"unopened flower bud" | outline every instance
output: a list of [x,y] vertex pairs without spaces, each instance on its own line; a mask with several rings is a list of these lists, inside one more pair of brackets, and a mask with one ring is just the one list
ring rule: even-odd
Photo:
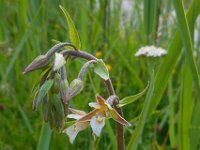
[[83,88],[83,84],[82,80],[78,79],[74,79],[70,84],[67,90],[66,97],[67,97],[67,101],[73,97],[80,93]]
[[53,70],[56,71],[62,67],[66,62],[64,57],[63,54],[57,53],[55,53],[55,59],[54,66]]
[[48,64],[48,60],[46,56],[47,55],[41,55],[37,57],[32,61],[32,63],[28,65],[25,69],[23,73],[25,74],[29,72],[30,72],[43,67]]
[[64,103],[67,103],[67,93],[68,83],[67,79],[64,80],[60,78],[62,77],[58,74],[55,75],[55,79],[57,86],[58,86],[61,98]]

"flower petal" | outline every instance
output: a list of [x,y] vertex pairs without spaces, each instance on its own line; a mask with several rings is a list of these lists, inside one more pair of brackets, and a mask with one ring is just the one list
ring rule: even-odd
[[93,132],[96,136],[100,136],[101,131],[105,124],[105,117],[102,117],[98,115],[99,116],[94,116],[91,118],[90,125],[93,131]]
[[89,105],[89,106],[93,108],[100,109],[101,107],[98,103],[94,102],[90,102]]
[[79,131],[76,130],[75,127],[76,129],[75,125],[73,125],[69,127],[66,129],[66,133],[69,137],[71,145],[75,139],[75,138],[77,135]]
[[66,62],[64,57],[63,54],[57,53],[55,53],[55,60],[53,70],[55,71],[61,68]]
[[82,123],[77,122],[77,123],[71,126],[66,129],[66,133],[69,137],[71,145],[73,143],[78,133],[83,130],[87,128],[89,124],[89,123],[86,122]]
[[83,115],[74,114],[71,114],[67,115],[67,118],[72,118],[77,120],[83,117]]
[[112,118],[119,123],[126,126],[131,126],[131,124],[122,117],[121,117],[119,113],[118,115],[118,113],[115,109],[111,108],[113,109],[109,109],[109,112]]
[[94,110],[90,112],[78,120],[78,122],[80,122],[89,121],[92,117],[96,115],[96,114],[99,110],[98,109],[94,109]]
[[87,114],[83,111],[71,108],[69,108],[69,112],[70,111],[74,114],[82,115],[83,116]]
[[98,103],[101,105],[105,104],[105,99],[98,95],[96,97],[97,104]]

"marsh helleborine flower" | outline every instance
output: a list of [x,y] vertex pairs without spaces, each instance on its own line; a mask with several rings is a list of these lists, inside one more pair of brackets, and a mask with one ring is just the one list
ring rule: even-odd
[[70,141],[72,144],[74,140],[78,133],[79,132],[85,129],[90,125],[94,134],[97,136],[100,136],[101,131],[105,124],[105,119],[110,115],[116,121],[121,124],[126,126],[130,126],[131,124],[125,120],[122,116],[119,115],[115,109],[110,106],[102,97],[98,96],[96,96],[96,101],[98,102],[93,102],[89,103],[89,106],[94,108],[95,109],[87,114],[86,113],[82,111],[78,111],[73,109],[73,113],[75,114],[70,114],[69,113],[68,118],[72,118],[77,119],[76,123],[66,129],[66,132],[70,139]]
[[95,135],[99,136],[101,131],[101,130],[105,124],[105,118],[110,114],[111,117],[116,121],[121,124],[126,126],[130,126],[130,123],[126,121],[123,117],[118,114],[116,110],[109,105],[101,96],[96,96],[96,101],[98,102],[93,102],[89,103],[89,106],[94,108],[95,109],[77,121],[82,122],[90,120],[90,124],[93,131]]
[[57,53],[56,51],[55,56],[55,60],[53,70],[56,71],[60,69],[66,62],[64,57],[63,54]]

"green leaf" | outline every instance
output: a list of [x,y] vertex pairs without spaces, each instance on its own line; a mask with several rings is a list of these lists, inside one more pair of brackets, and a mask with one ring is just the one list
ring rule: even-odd
[[48,122],[50,113],[50,105],[48,101],[47,96],[45,96],[42,102],[42,108],[43,118],[45,122]]
[[59,114],[59,115],[62,119],[64,116],[64,109],[60,98],[57,94],[53,94],[52,97],[51,101],[54,106],[56,110],[57,114]]
[[53,84],[53,80],[47,80],[41,87],[38,94],[38,105],[45,96],[48,92],[52,86]]
[[65,8],[60,5],[59,8],[60,6],[60,8],[63,12],[66,18],[69,29],[69,34],[72,45],[73,44],[76,46],[77,50],[80,50],[81,46],[81,44],[78,33],[69,14],[66,10]]
[[48,150],[50,146],[51,137],[52,133],[51,129],[50,129],[48,124],[47,123],[43,123],[43,124],[40,135],[39,141],[37,146],[37,150]]
[[98,62],[94,64],[94,68],[95,66],[94,71],[94,72],[99,75],[102,79],[107,80],[109,79],[109,73],[107,69],[105,64],[102,59],[100,59],[97,61]]
[[[200,91],[200,81],[199,74],[196,62],[193,55],[193,47],[191,38],[190,31],[188,24],[188,19],[187,19],[184,11],[183,4],[181,0],[173,0],[174,4],[178,21],[179,25],[180,26],[178,26],[181,32],[180,32],[184,47],[185,47],[184,49],[187,56],[186,59],[188,62],[190,66],[189,68],[190,68],[193,75],[193,79],[196,86],[197,91],[199,91]],[[199,95],[197,96],[200,96],[200,94],[197,92]]]
[[134,102],[144,95],[148,88],[149,84],[148,84],[146,88],[141,92],[135,95],[129,96],[126,97],[119,101],[119,104],[116,106],[121,107],[122,107],[129,104]]
[[144,28],[147,36],[150,36],[153,31],[157,29],[154,28],[156,28],[157,20],[159,16],[156,14],[158,14],[159,2],[158,0],[151,0],[153,1],[147,0],[142,1],[144,2]]
[[[181,36],[179,32],[176,32],[174,37],[168,49],[168,53],[167,55],[161,64],[155,78],[155,93],[152,98],[151,100],[155,102],[153,103],[149,110],[148,116],[150,116],[153,111],[157,106],[159,103],[167,84],[170,77],[171,73],[175,67],[176,64],[181,53],[182,44],[181,41]],[[194,23],[200,11],[200,5],[198,5],[198,1],[200,0],[194,0],[187,13],[187,17],[190,29],[193,28]]]
[[181,97],[179,103],[179,115],[178,132],[178,144],[180,149],[182,150],[186,150],[190,149],[190,140],[188,134],[189,136],[190,130],[191,116],[192,112],[191,109],[193,105],[192,96],[193,89],[192,88],[192,75],[190,71],[190,67],[186,62],[185,65],[183,67],[183,72],[182,90]]

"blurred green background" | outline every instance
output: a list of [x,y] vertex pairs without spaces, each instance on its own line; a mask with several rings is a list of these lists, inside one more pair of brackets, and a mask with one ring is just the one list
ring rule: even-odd
[[[110,76],[117,94],[120,98],[138,93],[146,87],[151,76],[150,71],[154,68],[156,74],[165,58],[153,59],[137,58],[134,55],[139,48],[148,45],[154,45],[168,50],[172,42],[177,42],[173,39],[178,27],[176,13],[173,4],[173,0],[165,0],[167,1],[155,0],[151,1],[145,0],[140,0],[136,1],[130,0],[50,0],[0,0],[0,150],[13,150],[18,149],[35,150],[37,146],[43,121],[40,107],[37,112],[32,112],[31,108],[33,97],[31,93],[32,88],[38,79],[40,71],[33,72],[28,75],[23,75],[22,73],[25,67],[37,56],[46,53],[55,43],[51,42],[54,39],[64,42],[69,42],[68,30],[66,21],[62,12],[59,8],[59,4],[65,7],[73,20],[79,34],[82,45],[81,49],[103,59],[110,68]],[[200,129],[198,115],[198,111],[192,112],[193,109],[198,110],[195,106],[198,98],[194,86],[189,86],[190,91],[188,100],[191,102],[186,110],[180,108],[184,83],[183,81],[184,59],[182,52],[175,62],[174,67],[167,81],[167,86],[162,94],[162,98],[157,108],[153,115],[147,119],[138,149],[179,149],[182,131],[179,123],[186,123],[186,127],[190,132],[191,127],[195,133],[200,133]],[[62,149],[70,150],[73,149],[115,149],[109,135],[114,131],[114,121],[110,121],[111,128],[107,125],[102,132],[101,137],[94,140],[90,128],[82,132],[78,135],[73,145],[69,144],[68,137],[62,133],[52,132],[49,149],[53,150]],[[104,98],[108,97],[104,84],[97,78],[92,71],[87,74],[85,81],[85,87],[81,94],[75,97],[71,103],[71,106],[89,111],[88,102],[93,101],[96,93],[100,93]],[[144,103],[144,97],[134,103],[124,107],[124,118],[131,122],[133,126],[129,128],[125,127],[125,134],[126,144],[128,143],[136,125]],[[192,39],[194,38],[193,46],[195,51],[195,58],[199,69],[199,51],[200,39],[199,41],[200,22],[199,18],[195,21],[198,14],[194,11],[199,9],[200,4],[199,0],[194,0],[198,6],[192,5],[192,1],[185,1],[184,4],[186,12],[191,7],[195,7],[192,16],[195,23],[192,25],[191,30]],[[68,76],[70,81],[77,76],[79,70],[83,63],[82,60],[66,63],[69,69]],[[186,122],[179,119],[181,111],[189,114],[186,118]],[[197,148],[199,144],[199,137],[194,136],[195,146]],[[196,126],[190,126],[191,120],[196,117]],[[187,132],[184,136],[188,136],[190,145],[192,145],[190,136]],[[174,47],[174,51],[178,50]]]

